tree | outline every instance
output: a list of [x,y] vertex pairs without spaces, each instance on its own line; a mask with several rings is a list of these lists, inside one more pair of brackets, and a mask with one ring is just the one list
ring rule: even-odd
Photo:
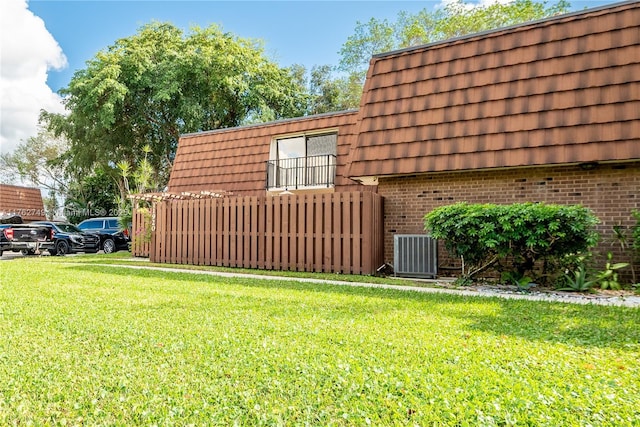
[[45,128],[40,126],[37,135],[21,142],[11,153],[1,153],[0,158],[0,169],[3,175],[3,181],[9,183],[11,177],[17,177],[31,185],[45,189],[64,198],[68,192],[70,179],[68,165],[64,155],[67,151],[69,144],[64,138],[56,136]]
[[355,108],[359,107],[361,92],[361,88],[357,81],[353,88],[353,80],[349,76],[345,77],[333,77],[334,68],[328,65],[322,66],[315,66],[311,69],[308,87],[310,100],[307,110],[307,114],[316,114],[339,111]]
[[[340,50],[340,69],[351,73],[356,72],[364,75],[372,56],[378,53],[390,51],[395,49],[399,46],[395,41],[397,26],[390,23],[386,20],[381,21],[375,18],[371,18],[368,22],[362,23],[358,21],[353,35],[349,37]],[[403,16],[409,16],[405,12]]]
[[48,195],[49,196],[43,197],[43,203],[45,210],[46,218],[53,220],[57,218],[60,212],[60,204],[56,192],[52,190],[49,190]]
[[548,7],[546,2],[539,3],[532,0],[517,0],[507,3],[496,2],[479,4],[457,0],[445,4],[445,6],[434,11],[423,10],[415,14],[401,11],[395,23],[373,18],[365,23],[357,22],[354,34],[347,39],[340,51],[341,58],[339,68],[348,73],[362,85],[371,56],[378,53],[430,43],[451,38],[544,18],[568,12],[570,5],[566,0],[560,0]]
[[349,76],[335,76],[336,68],[330,65],[314,65],[309,72],[303,65],[292,65],[291,71],[297,84],[305,90],[305,95],[299,99],[303,102],[303,115],[312,115],[347,110],[359,107],[362,87],[356,79],[355,81]]
[[109,176],[105,171],[100,168],[96,168],[92,173],[81,178],[71,183],[69,193],[66,199],[64,213],[68,220],[75,223],[91,217],[110,216],[118,216],[118,206],[116,199],[119,195],[118,187],[115,180]]
[[70,156],[73,166],[89,171],[97,166],[118,182],[121,198],[127,195],[117,163],[124,161],[129,164],[137,164],[143,153],[142,148],[147,145],[152,149],[147,158],[154,170],[154,180],[162,189],[168,180],[180,134],[221,128],[302,115],[305,103],[304,88],[299,85],[289,69],[280,68],[265,57],[262,46],[258,41],[236,37],[214,25],[203,29],[196,27],[187,34],[170,23],[153,23],[144,26],[133,36],[119,40],[87,62],[85,68],[76,72],[68,86],[61,90],[69,115],[46,114],[47,124],[56,134],[66,136],[70,143]]

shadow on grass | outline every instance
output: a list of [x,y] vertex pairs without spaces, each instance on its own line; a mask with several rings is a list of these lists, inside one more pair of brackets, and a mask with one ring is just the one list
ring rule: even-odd
[[474,313],[467,316],[472,322],[467,326],[471,330],[503,335],[515,336],[531,340],[536,340],[580,346],[615,348],[638,352],[640,348],[640,310],[635,308],[570,304],[544,303],[521,300],[503,300],[499,302],[500,309],[496,315],[487,315]]
[[[283,281],[280,277],[274,276],[236,277],[226,276],[227,272],[207,272],[202,270],[176,271],[156,270],[152,268],[140,267],[140,268],[118,265],[84,265],[70,264],[63,267],[66,269],[93,273],[110,274],[129,277],[150,278],[160,278],[177,281],[218,284],[230,284],[248,287],[281,289],[349,295],[357,294],[388,299],[398,299],[419,300],[423,293],[401,291],[387,288],[371,288],[362,286],[362,283],[354,282],[343,285],[328,283],[319,283],[307,282],[305,278],[287,277]],[[464,301],[455,295],[433,294],[431,296],[436,298],[441,297],[443,301],[456,302]]]
[[[465,319],[465,328],[471,331],[519,337],[529,340],[535,340],[581,346],[627,349],[633,351],[640,350],[640,309],[632,308],[506,299],[495,297],[469,297],[449,294],[410,292],[399,290],[279,280],[275,278],[237,278],[198,273],[173,272],[112,266],[73,265],[65,268],[84,272],[144,278],[203,283],[231,284],[264,289],[272,288],[343,295],[353,295],[373,297],[381,301],[392,301],[405,300],[412,303],[428,303],[424,310],[437,310],[441,315]],[[493,309],[483,310],[487,305],[491,305]]]

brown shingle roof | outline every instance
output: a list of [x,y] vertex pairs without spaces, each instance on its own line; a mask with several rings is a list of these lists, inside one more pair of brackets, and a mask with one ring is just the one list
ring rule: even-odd
[[360,177],[456,170],[632,159],[640,159],[640,2],[630,2],[419,47],[376,56],[372,59],[361,103],[357,140],[351,153],[349,176]]
[[279,121],[256,125],[183,135],[180,139],[176,156],[168,186],[170,192],[211,190],[212,191],[227,191],[237,195],[264,195],[266,182],[266,163],[269,159],[270,144],[273,138],[277,136],[327,129],[337,129],[338,133],[336,188],[354,186],[354,182],[344,176],[350,145],[353,139],[357,115],[357,111],[340,112]]
[[42,220],[46,219],[44,211],[44,207],[40,189],[27,187],[0,184],[0,214],[4,216],[7,215],[20,215],[25,222],[31,221]]

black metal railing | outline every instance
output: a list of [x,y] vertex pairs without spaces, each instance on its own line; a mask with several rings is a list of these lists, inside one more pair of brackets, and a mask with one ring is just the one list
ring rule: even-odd
[[267,188],[274,188],[297,189],[303,187],[333,186],[335,182],[336,166],[336,155],[318,155],[313,156],[275,160],[271,160],[267,162],[267,177],[266,184]]

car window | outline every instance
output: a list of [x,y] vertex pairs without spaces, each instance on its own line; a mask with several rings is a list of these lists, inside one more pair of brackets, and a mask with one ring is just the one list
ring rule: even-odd
[[34,221],[28,224],[32,225],[43,226],[48,226],[54,229],[55,232],[62,231],[58,228],[58,224],[51,223],[49,222],[38,221]]
[[86,221],[80,224],[79,224],[78,228],[83,229],[81,230],[92,229],[98,229],[103,228],[103,221],[101,220],[93,220],[89,221]]
[[108,221],[108,227],[111,228],[117,228],[119,227],[117,219],[111,219],[109,220]]
[[80,232],[81,230],[77,227],[71,224],[65,223],[57,223],[56,225],[59,230],[63,232]]

